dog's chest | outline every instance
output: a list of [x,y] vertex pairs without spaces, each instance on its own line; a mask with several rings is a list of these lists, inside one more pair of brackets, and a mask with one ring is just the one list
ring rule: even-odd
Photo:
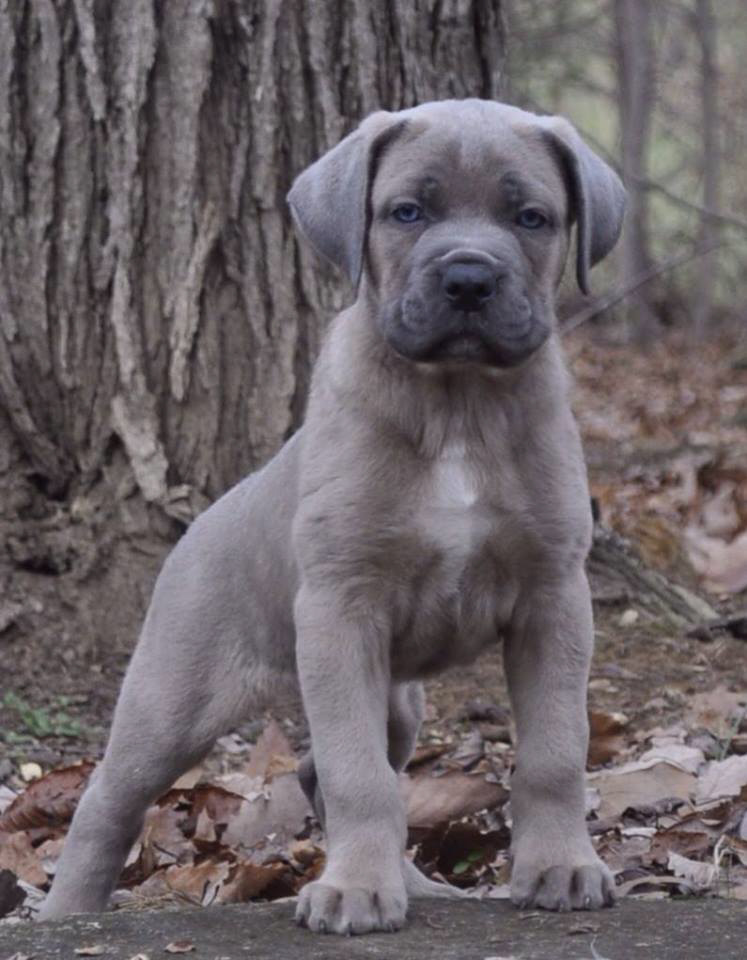
[[447,445],[434,461],[425,477],[419,506],[413,517],[420,546],[417,567],[412,572],[405,621],[407,626],[401,638],[400,656],[406,671],[408,664],[417,664],[413,672],[436,670],[455,662],[472,660],[485,646],[498,639],[500,623],[506,620],[512,602],[506,584],[497,576],[495,552],[496,519],[487,502],[484,478],[477,464],[472,461],[460,443]]
[[465,446],[459,443],[447,445],[435,461],[430,478],[434,506],[453,515],[456,520],[460,518],[465,526],[470,516],[470,510],[474,505],[478,496],[478,481],[475,469],[467,458]]

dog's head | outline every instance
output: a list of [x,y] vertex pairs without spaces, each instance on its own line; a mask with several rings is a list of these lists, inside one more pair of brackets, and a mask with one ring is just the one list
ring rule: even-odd
[[471,362],[505,367],[519,363],[540,347],[552,329],[554,293],[562,275],[572,226],[576,225],[576,269],[579,286],[587,293],[589,269],[613,248],[621,229],[626,195],[616,174],[583,143],[573,127],[560,117],[541,117],[491,100],[439,101],[396,113],[378,112],[297,178],[288,197],[297,224],[316,250],[345,271],[361,297],[365,297],[387,343],[401,355],[416,362]]

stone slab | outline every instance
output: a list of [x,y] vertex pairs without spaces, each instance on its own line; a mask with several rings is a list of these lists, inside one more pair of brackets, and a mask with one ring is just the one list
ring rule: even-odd
[[[6,960],[17,952],[37,960],[79,960],[75,949],[101,945],[103,960],[129,960],[143,953],[151,960],[182,956],[201,960],[356,960],[367,957],[382,960],[627,960],[745,960],[747,956],[747,903],[736,901],[691,899],[680,901],[626,901],[611,910],[590,914],[555,914],[517,911],[505,902],[464,902],[418,901],[411,909],[406,929],[398,933],[349,938],[315,935],[292,924],[293,904],[287,902],[222,906],[203,909],[127,910],[39,924],[0,925],[0,960]],[[164,950],[169,943],[184,940],[194,943],[194,952],[172,955]]]

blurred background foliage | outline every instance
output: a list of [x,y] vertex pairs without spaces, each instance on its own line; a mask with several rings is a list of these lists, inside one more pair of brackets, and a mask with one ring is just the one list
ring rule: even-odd
[[595,289],[618,285],[622,289],[634,287],[648,271],[653,277],[628,296],[615,315],[626,314],[627,323],[617,329],[638,339],[651,339],[663,324],[689,328],[698,339],[726,324],[742,326],[745,316],[745,258],[747,251],[747,182],[744,160],[747,143],[747,86],[744,79],[744,59],[747,48],[747,4],[742,0],[604,0],[505,0],[508,36],[504,92],[506,99],[530,109],[562,113],[572,120],[582,134],[623,173],[631,198],[626,237],[614,258],[600,269]]

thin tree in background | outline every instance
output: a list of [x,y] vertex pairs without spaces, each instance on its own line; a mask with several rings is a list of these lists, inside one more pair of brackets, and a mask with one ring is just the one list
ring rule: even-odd
[[[700,219],[698,249],[708,251],[716,242],[718,225],[709,212],[718,212],[720,200],[720,158],[718,136],[719,121],[716,23],[713,14],[711,0],[696,0],[693,20],[701,51],[700,90],[702,130],[702,145],[703,211]],[[716,258],[714,253],[704,252],[699,261],[698,279],[693,317],[694,330],[698,338],[704,338],[708,330],[711,317],[716,276]]]
[[[624,287],[634,287],[637,280],[651,269],[648,221],[647,158],[655,93],[655,57],[650,0],[614,0],[614,20],[621,134],[621,166],[623,178],[629,193],[627,217],[620,250],[621,282]],[[633,292],[628,300],[634,336],[645,341],[655,336],[659,325],[650,295],[650,285],[643,285]]]

